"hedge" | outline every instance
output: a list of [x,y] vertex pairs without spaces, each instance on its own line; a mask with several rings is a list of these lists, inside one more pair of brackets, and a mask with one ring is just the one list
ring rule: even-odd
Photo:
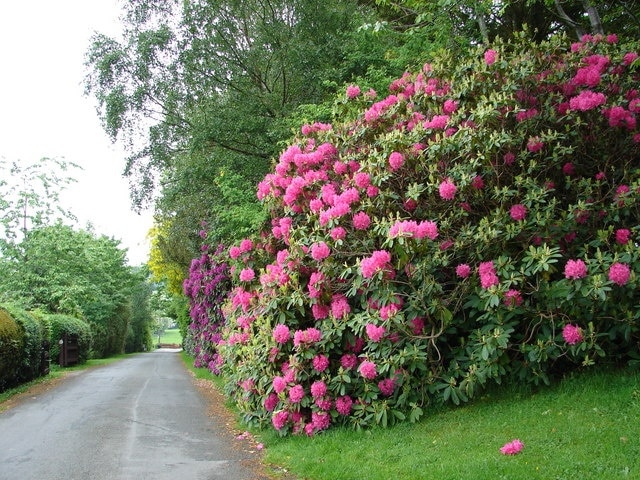
[[92,339],[91,328],[88,323],[80,319],[71,316],[60,314],[49,314],[45,317],[51,322],[51,357],[54,362],[58,359],[60,352],[59,341],[65,333],[71,335],[77,335],[78,339],[79,353],[79,358],[78,363],[85,363],[89,357],[89,353],[91,349]]

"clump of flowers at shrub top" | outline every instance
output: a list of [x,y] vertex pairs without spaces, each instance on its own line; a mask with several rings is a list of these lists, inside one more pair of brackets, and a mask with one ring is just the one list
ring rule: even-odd
[[250,424],[273,427],[282,433],[315,434],[340,423],[358,428],[418,419],[431,402],[465,402],[489,383],[512,380],[537,384],[605,357],[622,363],[637,358],[639,345],[640,133],[636,120],[640,107],[637,44],[623,45],[614,37],[586,37],[574,44],[561,37],[536,46],[521,38],[461,57],[449,52],[392,83],[389,91],[379,94],[353,85],[337,102],[334,123],[305,125],[256,190],[272,215],[269,228],[255,237],[252,249],[234,246],[227,250],[234,284],[225,306],[226,325],[219,345],[228,392]]

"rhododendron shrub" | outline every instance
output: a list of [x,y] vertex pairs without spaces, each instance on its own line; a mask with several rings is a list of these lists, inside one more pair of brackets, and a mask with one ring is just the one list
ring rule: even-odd
[[640,103],[635,62],[638,45],[621,46],[615,37],[587,37],[572,46],[562,37],[537,46],[523,40],[477,51],[467,58],[442,57],[392,83],[387,95],[353,88],[335,103],[338,114],[333,124],[308,124],[282,154],[272,172],[259,184],[257,194],[270,210],[271,222],[250,252],[236,246],[229,250],[235,286],[226,302],[227,328],[219,348],[223,358],[228,390],[249,422],[272,426],[282,433],[314,434],[339,423],[358,427],[419,418],[430,401],[466,401],[487,383],[509,379],[537,383],[605,356],[622,362],[638,356],[639,249],[640,133],[636,120]]
[[217,352],[217,346],[222,338],[221,334],[222,326],[226,323],[221,309],[230,287],[227,262],[225,262],[226,252],[220,245],[215,252],[208,252],[208,246],[203,246],[204,251],[200,258],[194,259],[191,264],[188,277],[184,281],[183,288],[184,294],[189,300],[189,312],[191,320],[187,332],[187,337],[185,341],[185,349],[194,356],[194,366],[199,367],[205,367],[218,374],[222,359]]

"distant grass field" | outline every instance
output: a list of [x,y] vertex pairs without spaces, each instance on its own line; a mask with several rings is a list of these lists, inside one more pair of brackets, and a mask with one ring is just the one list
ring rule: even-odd
[[[344,428],[336,428],[311,438],[304,436],[280,437],[272,430],[253,432],[265,446],[265,462],[284,469],[296,478],[308,480],[383,480],[393,479],[430,480],[500,480],[540,479],[569,480],[640,479],[640,372],[631,370],[613,372],[593,371],[571,376],[553,387],[540,388],[536,393],[518,389],[487,394],[473,403],[459,407],[435,409],[416,424],[405,423],[388,429],[377,428],[359,432]],[[525,445],[521,453],[513,457],[500,454],[500,447],[514,439],[520,439]]]
[[160,338],[160,342],[158,343],[165,344],[175,344],[182,345],[182,337],[180,332],[178,328],[173,329],[166,329]]

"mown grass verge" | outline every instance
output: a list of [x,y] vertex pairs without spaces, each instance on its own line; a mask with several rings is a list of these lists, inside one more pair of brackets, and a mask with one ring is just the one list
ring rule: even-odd
[[175,328],[176,329],[166,329],[160,337],[159,342],[161,344],[169,344],[182,345],[182,336],[179,329]]
[[[252,432],[264,446],[264,461],[299,479],[312,480],[385,480],[391,479],[432,480],[512,480],[525,479],[588,480],[640,478],[640,371],[626,370],[592,370],[571,375],[555,385],[531,391],[521,387],[512,387],[487,393],[475,401],[463,406],[434,408],[417,424],[402,424],[386,429],[378,428],[359,432],[346,428],[335,428],[313,437],[299,436],[280,437],[272,430]],[[520,455],[510,456],[500,454],[500,447],[517,437],[526,445]],[[185,362],[198,378],[209,379],[222,389],[222,380],[206,370],[192,367],[192,359],[183,352]]]
[[[418,424],[403,424],[387,429],[377,429],[361,432],[343,428],[334,429],[312,438],[299,436],[282,438],[271,432],[261,432],[259,436],[265,447],[265,461],[283,466],[300,478],[318,480],[384,480],[393,478],[442,480],[555,479],[597,480],[606,479],[640,478],[640,371],[625,370],[616,372],[594,371],[574,375],[551,387],[541,389],[534,393],[516,389],[488,394],[470,404],[455,408],[444,408],[427,415]],[[514,457],[500,454],[501,446],[518,437],[525,445],[523,451]]]

